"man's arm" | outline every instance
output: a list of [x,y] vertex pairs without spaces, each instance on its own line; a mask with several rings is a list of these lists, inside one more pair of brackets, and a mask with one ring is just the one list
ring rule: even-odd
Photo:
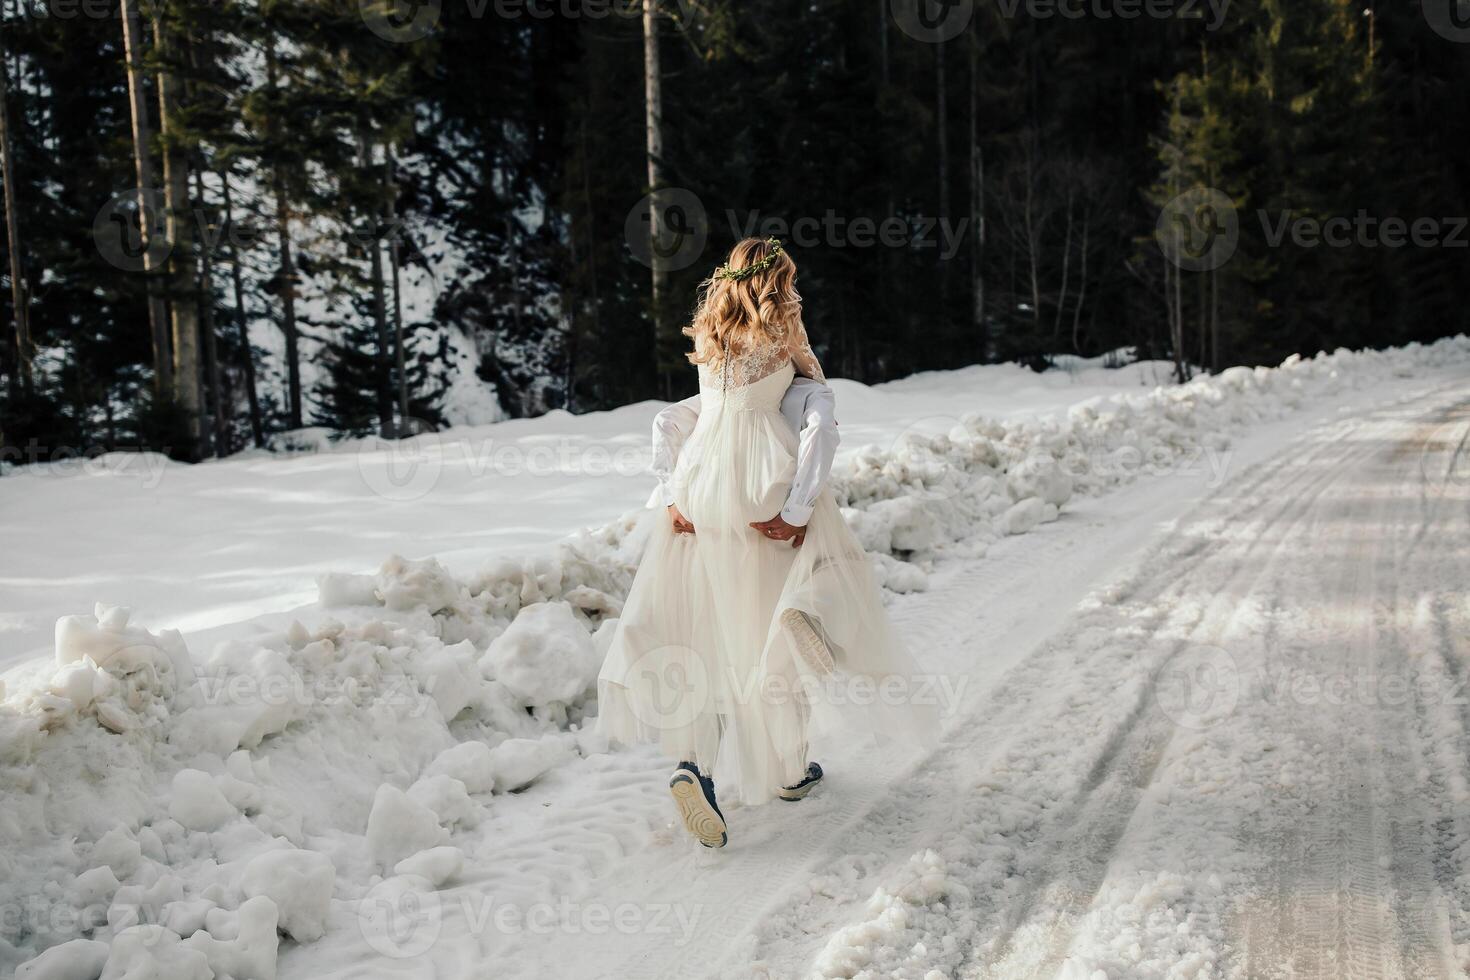
[[682,446],[696,426],[700,411],[700,397],[696,395],[682,401],[671,404],[657,414],[653,424],[653,456],[650,468],[659,483],[647,506],[661,505],[666,507],[674,504],[673,485],[673,475]]
[[825,383],[798,377],[787,395],[790,404],[783,404],[783,415],[791,408],[799,411],[799,443],[797,457],[797,471],[780,517],[793,527],[804,527],[809,521],[817,501],[826,486],[840,440],[835,417],[835,393]]

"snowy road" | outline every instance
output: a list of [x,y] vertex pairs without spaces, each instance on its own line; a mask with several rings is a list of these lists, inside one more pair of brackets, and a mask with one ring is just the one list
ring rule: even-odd
[[[627,978],[860,978],[1459,977],[1470,964],[1470,712],[1464,681],[1470,674],[1470,407],[1462,385],[1442,385],[1393,405],[1344,416],[1288,439],[1283,424],[1242,445],[1225,485],[1209,493],[1182,475],[1150,482],[1112,500],[1081,502],[1064,522],[1004,543],[894,606],[915,647],[959,686],[963,704],[940,749],[922,758],[827,745],[828,786],[803,804],[732,811],[730,849],[705,853],[667,825],[663,761],[641,751],[602,756],[515,799],[482,831],[495,859],[442,893],[430,951],[384,960],[383,940],[351,936],[283,952],[282,976],[444,975],[494,962],[501,975]],[[541,907],[552,925],[496,916]]]
[[[736,908],[676,958],[606,975],[692,976],[720,950],[731,955],[730,976],[822,976],[1027,978],[1192,976],[1429,978],[1464,975],[1468,934],[1466,672],[1470,667],[1470,403],[1461,393],[1437,396],[1328,427],[1236,479],[1190,514],[1128,573],[1083,603],[1076,619],[1003,679],[932,757],[814,834],[824,845],[806,861],[818,880],[763,908],[753,944],[736,942],[744,889],[770,890],[739,872],[748,855],[700,878],[702,901]],[[985,641],[963,625],[969,604],[959,603],[932,628],[966,645]]]
[[[1470,400],[1441,395],[1331,426],[1234,480],[1191,514],[1131,571],[1083,604],[1077,619],[1007,677],[913,778],[893,788],[862,821],[862,841],[901,838],[904,824],[931,854],[906,864],[890,851],[888,865],[864,876],[898,897],[821,914],[846,926],[830,940],[767,924],[752,955],[769,961],[771,976],[800,976],[815,957],[821,975],[938,976],[1013,978],[1110,976],[1451,977],[1463,971],[1466,938],[1466,715],[1463,676],[1470,662],[1470,458]],[[802,896],[768,917],[771,923],[810,919],[813,899]]]

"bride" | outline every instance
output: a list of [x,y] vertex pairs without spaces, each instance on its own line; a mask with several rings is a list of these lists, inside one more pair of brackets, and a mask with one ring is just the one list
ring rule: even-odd
[[[821,766],[807,758],[810,734],[844,727],[874,734],[928,736],[936,713],[922,695],[926,687],[893,633],[866,556],[828,492],[795,502],[793,493],[813,494],[796,479],[798,434],[780,413],[782,402],[797,375],[825,381],[803,327],[795,264],[777,239],[745,239],[705,284],[688,334],[701,388],[697,421],[673,463],[667,519],[659,520],[651,535],[599,677],[599,731],[622,742],[658,740],[667,756],[681,760],[669,783],[684,826],[706,847],[721,847],[729,838],[715,794],[716,777],[744,803],[802,799],[823,778]],[[804,526],[786,518],[810,513]]]

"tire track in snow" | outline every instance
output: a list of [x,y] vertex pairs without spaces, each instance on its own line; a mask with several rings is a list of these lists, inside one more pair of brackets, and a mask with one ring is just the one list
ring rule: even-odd
[[[1453,951],[1442,972],[1465,974],[1470,957],[1460,952],[1458,963],[1453,962],[1457,942],[1463,950],[1469,937],[1470,887],[1461,850],[1470,839],[1470,764],[1470,702],[1466,702],[1469,623],[1453,623],[1454,584],[1470,582],[1470,563],[1462,543],[1470,536],[1470,474],[1462,469],[1470,436],[1470,401],[1447,408],[1429,425],[1420,427],[1418,478],[1404,489],[1420,499],[1421,523],[1409,533],[1401,529],[1391,572],[1394,585],[1392,612],[1398,631],[1400,657],[1422,650],[1430,688],[1413,687],[1411,729],[1404,769],[1417,774],[1421,790],[1412,796],[1420,803],[1414,823],[1396,827],[1395,853],[1403,855],[1414,879],[1432,881],[1446,899],[1431,903],[1398,881],[1396,911],[1401,922],[1421,924],[1439,948]],[[1444,584],[1431,592],[1407,592],[1397,585],[1410,558],[1433,563],[1435,580]],[[1442,475],[1430,463],[1443,456]]]
[[[1188,635],[1194,642],[1231,635],[1231,607],[1264,591],[1266,600],[1326,588],[1322,625],[1331,651],[1335,613],[1346,605],[1361,612],[1349,658],[1328,662],[1329,667],[1378,670],[1374,596],[1383,549],[1343,555],[1328,531],[1354,520],[1371,529],[1392,526],[1383,500],[1370,497],[1368,508],[1343,514],[1344,502],[1353,502],[1355,479],[1382,455],[1385,434],[1395,434],[1394,412],[1336,426],[1293,464],[1271,467],[1238,481],[1224,519],[1196,522],[1218,534],[1213,549],[1194,542],[1159,550],[1160,574],[1140,577],[1116,596],[1135,608],[1142,601],[1185,597],[1191,590],[1212,592],[1214,613],[1202,613],[1192,626],[1177,620],[1145,624],[1144,631]],[[1436,904],[1409,853],[1397,862],[1389,858],[1396,838],[1412,837],[1415,812],[1385,806],[1391,798],[1377,781],[1390,763],[1372,754],[1374,741],[1357,738],[1339,714],[1336,726],[1314,712],[1318,740],[1338,739],[1332,793],[1316,807],[1312,832],[1284,834],[1276,861],[1287,869],[1274,888],[1257,892],[1257,904],[1308,905],[1299,927],[1276,933],[1284,946],[1302,950],[1296,958],[1236,952],[1226,974],[1266,977],[1274,964],[1287,975],[1432,977],[1441,973],[1443,938],[1404,902]],[[1156,771],[1149,729],[1158,716],[1137,717],[1136,709],[1114,728],[1079,794],[1060,802],[1037,780],[1017,780],[1007,788],[1014,797],[1029,789],[1051,815],[1008,835],[1020,854],[1058,846],[1062,856],[1021,868],[963,867],[964,846],[943,853],[971,891],[982,895],[1003,881],[1000,923],[985,919],[986,899],[978,901],[967,924],[950,912],[911,908],[911,915],[936,914],[942,928],[962,932],[976,955],[961,975],[945,957],[918,955],[865,976],[918,977],[937,967],[940,975],[1051,976],[1074,941],[1077,920],[1092,902],[1118,840],[1127,834],[1142,792],[1126,792],[1127,774],[1140,771],[1146,784]],[[1223,940],[1230,934],[1224,913],[1204,925]],[[895,945],[912,942],[920,929],[871,941]],[[1058,744],[1038,740],[1030,757],[1039,761]],[[981,821],[997,800],[981,795],[974,816]],[[856,960],[831,976],[851,975],[866,965]],[[1100,811],[1112,813],[1115,824],[1090,820]],[[1178,567],[1192,555],[1200,556],[1199,566]],[[1220,944],[1227,962],[1233,957],[1229,943]],[[1393,735],[1380,724],[1373,734]]]
[[[1132,708],[1088,758],[1091,773],[1082,794],[1068,806],[1052,805],[1042,826],[1032,828],[1015,842],[1022,849],[1046,852],[1065,840],[1068,827],[1082,826],[1086,846],[1069,848],[1059,864],[1080,864],[1084,872],[1071,874],[1067,881],[1081,884],[1056,886],[1058,865],[1014,877],[1019,881],[1037,879],[1036,889],[1050,885],[1066,898],[1064,910],[1056,911],[1055,894],[1039,902],[1052,914],[1043,917],[1051,929],[1069,912],[1085,907],[1106,863],[1106,855],[1122,832],[1139,790],[1147,784],[1167,739],[1160,728],[1138,725],[1150,706],[1152,681],[1176,648],[1172,646],[1155,662],[1149,681],[1135,688]],[[923,808],[923,822],[940,829],[954,826],[961,818],[933,803],[951,797],[928,791],[930,787],[960,784],[961,761],[979,756],[984,764],[984,748],[998,736],[1006,737],[1005,725],[997,729],[983,720],[988,704],[963,729],[966,737],[952,741],[924,765],[933,777],[922,787],[901,790],[903,805],[894,808],[910,812],[912,807]],[[1188,541],[1165,548],[1174,554],[1151,574],[1143,574],[1122,595],[1179,586],[1181,579],[1176,562],[1199,550],[1199,543]],[[1004,704],[1016,693],[1048,688],[1047,675],[1054,671],[1050,663],[1034,665],[994,695],[993,702]],[[1240,564],[1269,536],[1266,532],[1292,508],[1301,506],[1288,498],[1287,509],[1274,512],[1247,543]],[[1010,891],[1008,908],[1028,911],[1039,904],[1034,893]],[[1240,478],[1246,492],[1255,491],[1274,477],[1271,470],[1261,469]],[[1314,485],[1324,484],[1331,478],[1302,467],[1295,477]],[[1234,517],[1260,510],[1259,499],[1240,503]],[[1018,928],[1015,914],[1003,909],[1009,919],[1001,936]],[[786,972],[772,972],[770,976],[793,976],[791,956],[783,957]],[[1329,452],[1326,446],[1314,446],[1309,455]],[[860,850],[863,840],[857,840],[851,850]],[[983,772],[989,763],[974,767]]]
[[1445,953],[1451,946],[1444,896],[1433,875],[1431,816],[1445,801],[1426,798],[1403,784],[1425,774],[1421,727],[1426,705],[1416,697],[1405,707],[1390,703],[1383,683],[1408,669],[1412,615],[1402,599],[1403,582],[1414,582],[1414,566],[1425,565],[1416,551],[1429,520],[1412,529],[1395,518],[1395,509],[1420,496],[1421,487],[1405,481],[1402,464],[1416,440],[1403,441],[1404,420],[1390,416],[1375,427],[1400,443],[1397,451],[1382,449],[1372,454],[1316,514],[1308,530],[1316,541],[1344,552],[1339,578],[1318,615],[1317,629],[1348,642],[1320,644],[1314,653],[1320,675],[1367,678],[1372,693],[1325,706],[1295,705],[1301,732],[1329,747],[1329,797],[1315,806],[1304,832],[1282,834],[1277,842],[1271,880],[1255,897],[1244,933],[1247,976],[1305,978],[1431,978],[1457,975]]
[[[1176,727],[1150,696],[1120,734],[1124,746],[1100,758],[1089,782],[1089,792],[1106,780],[1113,791],[1084,802],[1068,825],[1080,828],[1047,843],[1062,856],[1039,876],[1040,893],[1022,906],[1009,930],[990,941],[976,969],[985,980],[1012,980],[1052,976],[1061,965],[1105,876],[1110,860],[1162,760]],[[1255,527],[1238,554],[1213,554],[1181,574],[1166,561],[1155,581],[1133,593],[1136,601],[1163,585],[1159,600],[1165,607],[1204,587],[1217,597],[1189,624],[1159,624],[1159,629],[1188,635],[1190,645],[1218,644],[1234,625],[1244,604],[1231,601],[1229,596],[1251,597],[1260,582],[1272,574],[1305,515],[1349,461],[1340,461],[1325,472],[1315,473],[1310,463],[1331,451],[1320,446],[1299,464],[1299,474],[1271,497],[1286,502]],[[1260,491],[1275,477],[1267,465],[1231,515],[1232,521],[1257,509]],[[1255,555],[1281,526],[1288,528],[1262,560]],[[1157,690],[1158,675],[1168,664],[1159,663],[1149,690]]]

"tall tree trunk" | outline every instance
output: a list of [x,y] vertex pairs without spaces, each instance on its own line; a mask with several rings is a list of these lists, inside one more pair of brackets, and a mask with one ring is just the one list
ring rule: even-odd
[[971,258],[972,325],[977,343],[981,345],[981,360],[991,360],[993,355],[985,321],[986,303],[983,263],[986,242],[984,157],[979,138],[979,43],[973,31],[969,37],[970,81],[970,121],[969,131],[971,206],[971,219],[973,242],[970,252]]
[[[938,217],[941,222],[947,221],[950,215],[950,186],[948,120],[948,89],[946,62],[946,42],[941,41],[935,44],[936,56],[936,91],[935,104],[937,131],[937,141]],[[945,333],[949,333],[949,300],[951,281],[951,262],[944,259],[940,250],[936,249],[940,264],[940,283],[939,306],[942,320],[946,325]]]
[[[219,363],[214,311],[213,261],[218,238],[224,231],[224,225],[216,225],[212,234],[205,234],[201,256],[199,285],[200,307],[200,321],[204,366],[213,413],[213,448],[215,457],[222,458],[231,452],[229,437],[229,400],[223,386],[223,377]],[[194,177],[197,200],[204,206],[205,196],[202,174],[196,170]]]
[[1033,334],[1033,342],[1039,343],[1041,336],[1041,300],[1039,257],[1039,241],[1040,231],[1035,213],[1037,188],[1036,159],[1034,148],[1029,143],[1025,159],[1026,174],[1025,178],[1024,225],[1026,240]]
[[33,387],[32,344],[30,336],[28,299],[22,272],[20,253],[21,247],[14,181],[11,138],[11,127],[8,114],[8,87],[4,65],[0,63],[0,176],[4,185],[4,201],[16,344],[17,368],[21,391],[29,395]]
[[[518,218],[513,215],[506,218],[506,234],[511,306],[511,321],[513,336],[518,337],[526,336],[522,313],[525,303],[521,258],[520,233],[521,229]],[[521,414],[526,415],[537,414],[538,408],[532,404],[531,392],[528,391],[521,396]]]
[[276,217],[278,240],[279,278],[282,301],[282,328],[285,344],[285,355],[288,379],[288,426],[293,429],[301,428],[303,424],[299,345],[299,334],[295,310],[296,277],[292,249],[290,228],[291,214],[283,179],[278,176],[275,181]]
[[1081,354],[1080,341],[1080,322],[1087,289],[1087,274],[1090,221],[1090,209],[1084,207],[1079,262],[1079,276],[1078,297],[1074,311],[1072,329],[1072,345],[1074,353]]
[[[582,160],[582,193],[587,231],[587,265],[586,272],[589,289],[592,336],[601,336],[601,314],[597,253],[596,214],[592,192],[590,152],[587,137],[587,126],[585,116],[581,122],[580,133]],[[568,380],[568,411],[575,411],[575,398],[577,375],[577,344],[577,333],[574,329],[572,336],[573,344],[569,353]]]
[[168,307],[164,296],[160,267],[164,262],[148,248],[152,227],[149,210],[156,206],[151,144],[152,138],[146,98],[142,60],[144,39],[136,0],[120,0],[131,118],[131,130],[138,196],[139,244],[143,250],[154,373],[154,390],[156,395],[170,395],[172,388],[172,356],[169,334]]
[[935,102],[937,135],[938,193],[938,216],[941,220],[948,217],[950,201],[948,146],[948,110],[945,42],[935,44],[936,56],[936,93]]
[[1054,347],[1059,341],[1061,325],[1069,287],[1070,267],[1074,218],[1075,188],[1069,185],[1068,191],[1061,277],[1054,322],[1054,328],[1052,342]]
[[[380,206],[374,206],[368,211],[369,225],[366,245],[370,250],[370,270],[373,301],[373,316],[378,345],[375,372],[379,434],[386,438],[394,434],[392,375],[394,353],[386,309],[386,295],[382,257]],[[360,130],[358,143],[360,167],[366,174],[373,171],[373,148]]]
[[1211,356],[1210,360],[1212,373],[1218,373],[1221,368],[1219,334],[1219,269],[1211,269],[1209,274],[1211,291],[1210,301],[1211,311],[1210,315],[1211,323],[1210,327],[1211,339]]
[[160,9],[155,18],[155,36],[161,59],[158,80],[164,171],[164,190],[168,234],[171,245],[169,260],[171,269],[170,302],[173,352],[174,396],[184,415],[194,457],[198,457],[203,436],[199,338],[199,304],[194,222],[189,191],[189,148],[183,122],[183,89],[176,72],[185,59],[185,39],[169,21],[169,13]]
[[245,306],[240,258],[234,242],[232,196],[227,172],[221,170],[225,215],[226,241],[229,246],[236,329],[241,350],[242,371],[245,381],[253,443],[259,448],[265,445],[262,419],[257,390],[253,350],[249,335],[248,322]]
[[1203,367],[1208,367],[1209,361],[1208,313],[1207,288],[1207,276],[1197,272],[1194,277],[1197,283],[1197,301],[1198,307],[1197,316],[1198,334],[1199,364]]
[[[890,0],[877,0],[879,20],[880,74],[881,85],[875,103],[881,107],[891,86],[891,67],[889,34]],[[880,140],[878,154],[881,182],[886,192],[883,215],[885,221],[895,215],[893,168],[893,152],[885,141]],[[862,333],[858,332],[846,352],[846,375],[853,378],[863,378],[865,374]],[[878,261],[880,281],[890,281],[896,276],[895,267],[898,258],[894,249],[884,248],[879,250]],[[877,308],[871,312],[879,319],[893,319],[888,308],[889,298],[886,291],[880,290],[875,298]],[[911,335],[903,338],[903,347],[910,352],[919,350],[921,338]],[[899,323],[906,328],[910,326],[906,318]]]
[[397,191],[394,156],[391,145],[385,148],[385,173],[388,190],[386,205],[388,217],[389,249],[393,291],[392,323],[394,339],[399,416],[398,437],[404,438],[412,434],[410,424],[410,392],[406,366],[405,336],[402,309],[401,282],[401,268],[399,248],[400,233],[396,207]]
[[[288,379],[288,427],[294,430],[303,427],[302,398],[299,352],[299,335],[295,311],[296,276],[293,259],[290,230],[291,208],[281,164],[277,163],[273,168],[272,179],[273,190],[276,201],[276,219],[279,248],[279,279],[282,302],[282,328],[285,344],[285,355]],[[267,83],[273,95],[276,87],[276,60],[273,42],[268,44],[266,51]],[[274,143],[277,127],[273,115],[267,136]]]
[[1175,267],[1172,274],[1173,293],[1171,299],[1172,306],[1171,321],[1171,343],[1174,353],[1176,381],[1182,383],[1187,380],[1183,317],[1182,268]]
[[644,63],[646,151],[648,184],[650,188],[650,229],[651,299],[655,353],[662,391],[666,398],[671,397],[673,389],[671,362],[677,339],[666,336],[668,330],[664,309],[668,275],[662,254],[662,164],[663,154],[661,66],[658,39],[658,0],[643,0],[642,19]]
[[880,75],[882,86],[886,89],[891,82],[889,44],[889,22],[890,12],[889,8],[890,0],[877,0],[879,31]]

